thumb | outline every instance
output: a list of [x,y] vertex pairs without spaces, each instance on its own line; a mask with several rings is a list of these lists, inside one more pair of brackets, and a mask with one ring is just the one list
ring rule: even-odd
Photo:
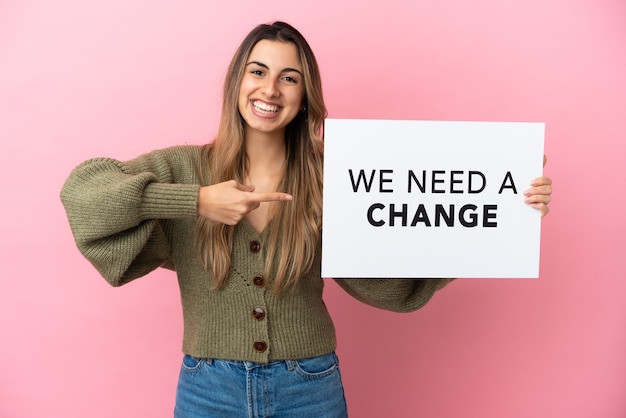
[[237,189],[241,191],[248,192],[252,192],[255,190],[255,186],[253,185],[245,185],[237,183]]

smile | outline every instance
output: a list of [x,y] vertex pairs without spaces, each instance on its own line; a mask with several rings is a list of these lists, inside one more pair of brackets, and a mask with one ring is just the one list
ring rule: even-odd
[[259,113],[268,115],[277,113],[281,108],[280,106],[267,103],[258,100],[254,100],[253,102],[252,100],[252,105],[256,111],[260,112]]

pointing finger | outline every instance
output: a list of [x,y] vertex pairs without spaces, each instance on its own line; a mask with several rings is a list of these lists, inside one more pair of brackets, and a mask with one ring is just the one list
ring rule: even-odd
[[282,201],[290,201],[294,199],[290,194],[279,192],[265,192],[263,193],[253,193],[250,195],[252,200],[259,202]]

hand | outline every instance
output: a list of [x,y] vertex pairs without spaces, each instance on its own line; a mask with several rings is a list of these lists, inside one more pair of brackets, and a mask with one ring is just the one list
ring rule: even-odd
[[254,193],[254,186],[250,185],[246,186],[238,183],[234,180],[231,180],[209,186],[201,187],[199,192],[198,207],[198,214],[214,221],[230,225],[235,225],[250,212],[260,206],[261,202],[280,201],[288,201],[292,200],[292,196],[286,193],[276,192]]
[[540,177],[531,181],[531,188],[524,191],[525,201],[524,202],[541,211],[541,217],[542,217],[549,213],[549,209],[548,205],[551,200],[552,186],[552,180],[547,177]]

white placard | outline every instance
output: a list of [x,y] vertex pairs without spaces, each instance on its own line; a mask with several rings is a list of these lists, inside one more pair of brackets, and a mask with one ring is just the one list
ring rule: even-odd
[[542,176],[544,132],[544,123],[411,121],[326,119],[324,131],[325,142],[322,265],[322,277],[399,278],[483,277],[488,278],[537,278],[539,272],[540,212],[524,203],[523,191],[529,188],[531,179]]

